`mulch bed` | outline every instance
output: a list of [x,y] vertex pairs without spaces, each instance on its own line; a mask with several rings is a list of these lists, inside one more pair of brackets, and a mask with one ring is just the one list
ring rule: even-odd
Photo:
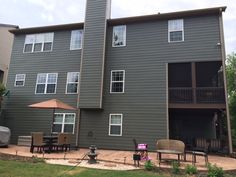
[[10,160],[15,161],[28,162],[33,163],[37,163],[41,162],[39,163],[43,163],[45,162],[44,159],[36,157],[36,156],[29,157],[25,157],[16,155],[6,154],[0,153],[0,159],[3,160]]

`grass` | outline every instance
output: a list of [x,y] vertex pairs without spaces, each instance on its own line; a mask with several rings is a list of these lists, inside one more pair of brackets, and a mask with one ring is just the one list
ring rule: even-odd
[[[145,177],[170,177],[171,175],[172,174],[163,173],[151,172],[143,170],[127,171],[114,171],[104,170],[90,169],[77,167],[72,169],[72,167],[57,165],[52,165],[44,163],[33,163],[17,161],[5,160],[0,160],[0,176],[7,177]],[[235,174],[233,175],[226,175],[227,177],[231,177],[235,176]],[[177,176],[175,175],[175,177],[179,177]]]

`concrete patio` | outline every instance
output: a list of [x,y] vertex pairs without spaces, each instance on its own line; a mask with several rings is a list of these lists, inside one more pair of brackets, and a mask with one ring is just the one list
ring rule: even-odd
[[[37,156],[39,158],[49,159],[54,160],[54,163],[56,163],[58,159],[58,164],[63,164],[63,159],[67,166],[69,162],[71,165],[75,165],[79,160],[83,158],[89,150],[82,148],[78,150],[72,150],[68,152],[58,152],[47,154],[49,153],[30,153],[30,147],[11,145],[7,148],[0,148],[0,153],[20,156],[27,157]],[[102,150],[98,149],[97,151],[99,154],[97,160],[101,162],[108,162],[105,164],[111,164],[111,169],[116,163],[117,165],[121,164],[129,166],[134,164],[133,161],[133,151],[129,151],[107,150]],[[221,167],[225,170],[236,170],[236,159],[217,155],[209,155],[209,163],[214,164]],[[199,170],[206,170],[204,158],[202,157],[197,157],[197,161],[196,165]],[[158,166],[157,154],[154,152],[149,152],[149,158],[151,158],[152,162]],[[187,154],[187,161],[185,162],[181,161],[181,167],[185,167],[188,164],[192,164],[192,156]],[[161,163],[161,167],[166,168],[170,168],[170,163]],[[176,156],[170,155],[163,155],[164,158],[176,159]],[[142,166],[146,161],[141,161]],[[85,166],[89,168],[89,165]],[[84,159],[88,159],[87,157]],[[110,165],[105,165],[108,166]]]

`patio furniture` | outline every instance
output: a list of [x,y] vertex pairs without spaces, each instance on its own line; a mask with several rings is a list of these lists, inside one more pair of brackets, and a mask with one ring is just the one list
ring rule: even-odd
[[209,144],[210,148],[209,146],[210,152],[218,152],[222,151],[221,141],[218,139],[210,139],[210,146]]
[[73,110],[75,111],[77,109],[69,105],[64,103],[57,99],[52,99],[50,100],[49,100],[33,104],[29,105],[29,107],[33,108],[48,109],[53,109],[53,112],[51,125],[50,132],[53,132],[53,126],[55,114],[55,110],[58,109]]
[[148,160],[148,145],[146,144],[138,144],[136,141],[136,139],[133,139],[133,142],[135,146],[135,153],[136,155],[140,155],[141,160]]
[[193,166],[196,162],[196,157],[199,156],[203,156],[205,159],[205,165],[209,164],[208,163],[208,154],[204,152],[194,151],[192,151],[192,160]]
[[179,164],[180,162],[180,155],[184,155],[185,151],[185,144],[181,141],[177,140],[165,139],[161,139],[163,140],[158,140],[157,143],[157,157],[159,161],[159,166],[162,160],[162,154],[172,154],[177,155],[178,159],[177,159]]
[[56,149],[57,152],[60,148],[61,151],[63,151],[65,146],[66,140],[66,134],[64,133],[58,133],[57,138],[57,142],[53,143],[53,147],[57,148]]
[[7,147],[9,143],[10,139],[11,133],[10,129],[8,127],[0,126],[0,147]]
[[53,151],[53,147],[54,147],[53,143],[57,142],[58,137],[54,135],[45,135],[47,136],[43,136],[44,141],[46,144],[47,148],[46,152],[49,153],[51,153]]
[[35,146],[37,148],[37,152],[42,152],[42,149],[44,152],[44,147],[45,149],[46,145],[43,140],[43,132],[32,132],[31,134],[32,138],[31,143],[30,152],[33,153],[34,151]]
[[208,153],[209,149],[209,142],[206,142],[208,141],[204,138],[196,138],[195,141],[195,147],[191,150],[196,151],[198,151]]
[[65,151],[70,150],[71,138],[71,134],[69,133],[65,133],[65,140],[64,145]]

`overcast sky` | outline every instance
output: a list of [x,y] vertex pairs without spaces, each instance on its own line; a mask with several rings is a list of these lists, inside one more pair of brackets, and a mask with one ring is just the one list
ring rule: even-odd
[[[0,23],[12,24],[21,26],[19,28],[29,27],[50,25],[81,22],[84,21],[85,5],[85,0],[0,0]],[[226,45],[226,49],[227,53],[236,52],[236,0],[112,0],[112,18],[113,18],[142,15],[150,14],[171,12],[175,11],[188,10],[200,8],[205,8],[223,6],[227,6],[226,13],[224,13],[224,25]]]

